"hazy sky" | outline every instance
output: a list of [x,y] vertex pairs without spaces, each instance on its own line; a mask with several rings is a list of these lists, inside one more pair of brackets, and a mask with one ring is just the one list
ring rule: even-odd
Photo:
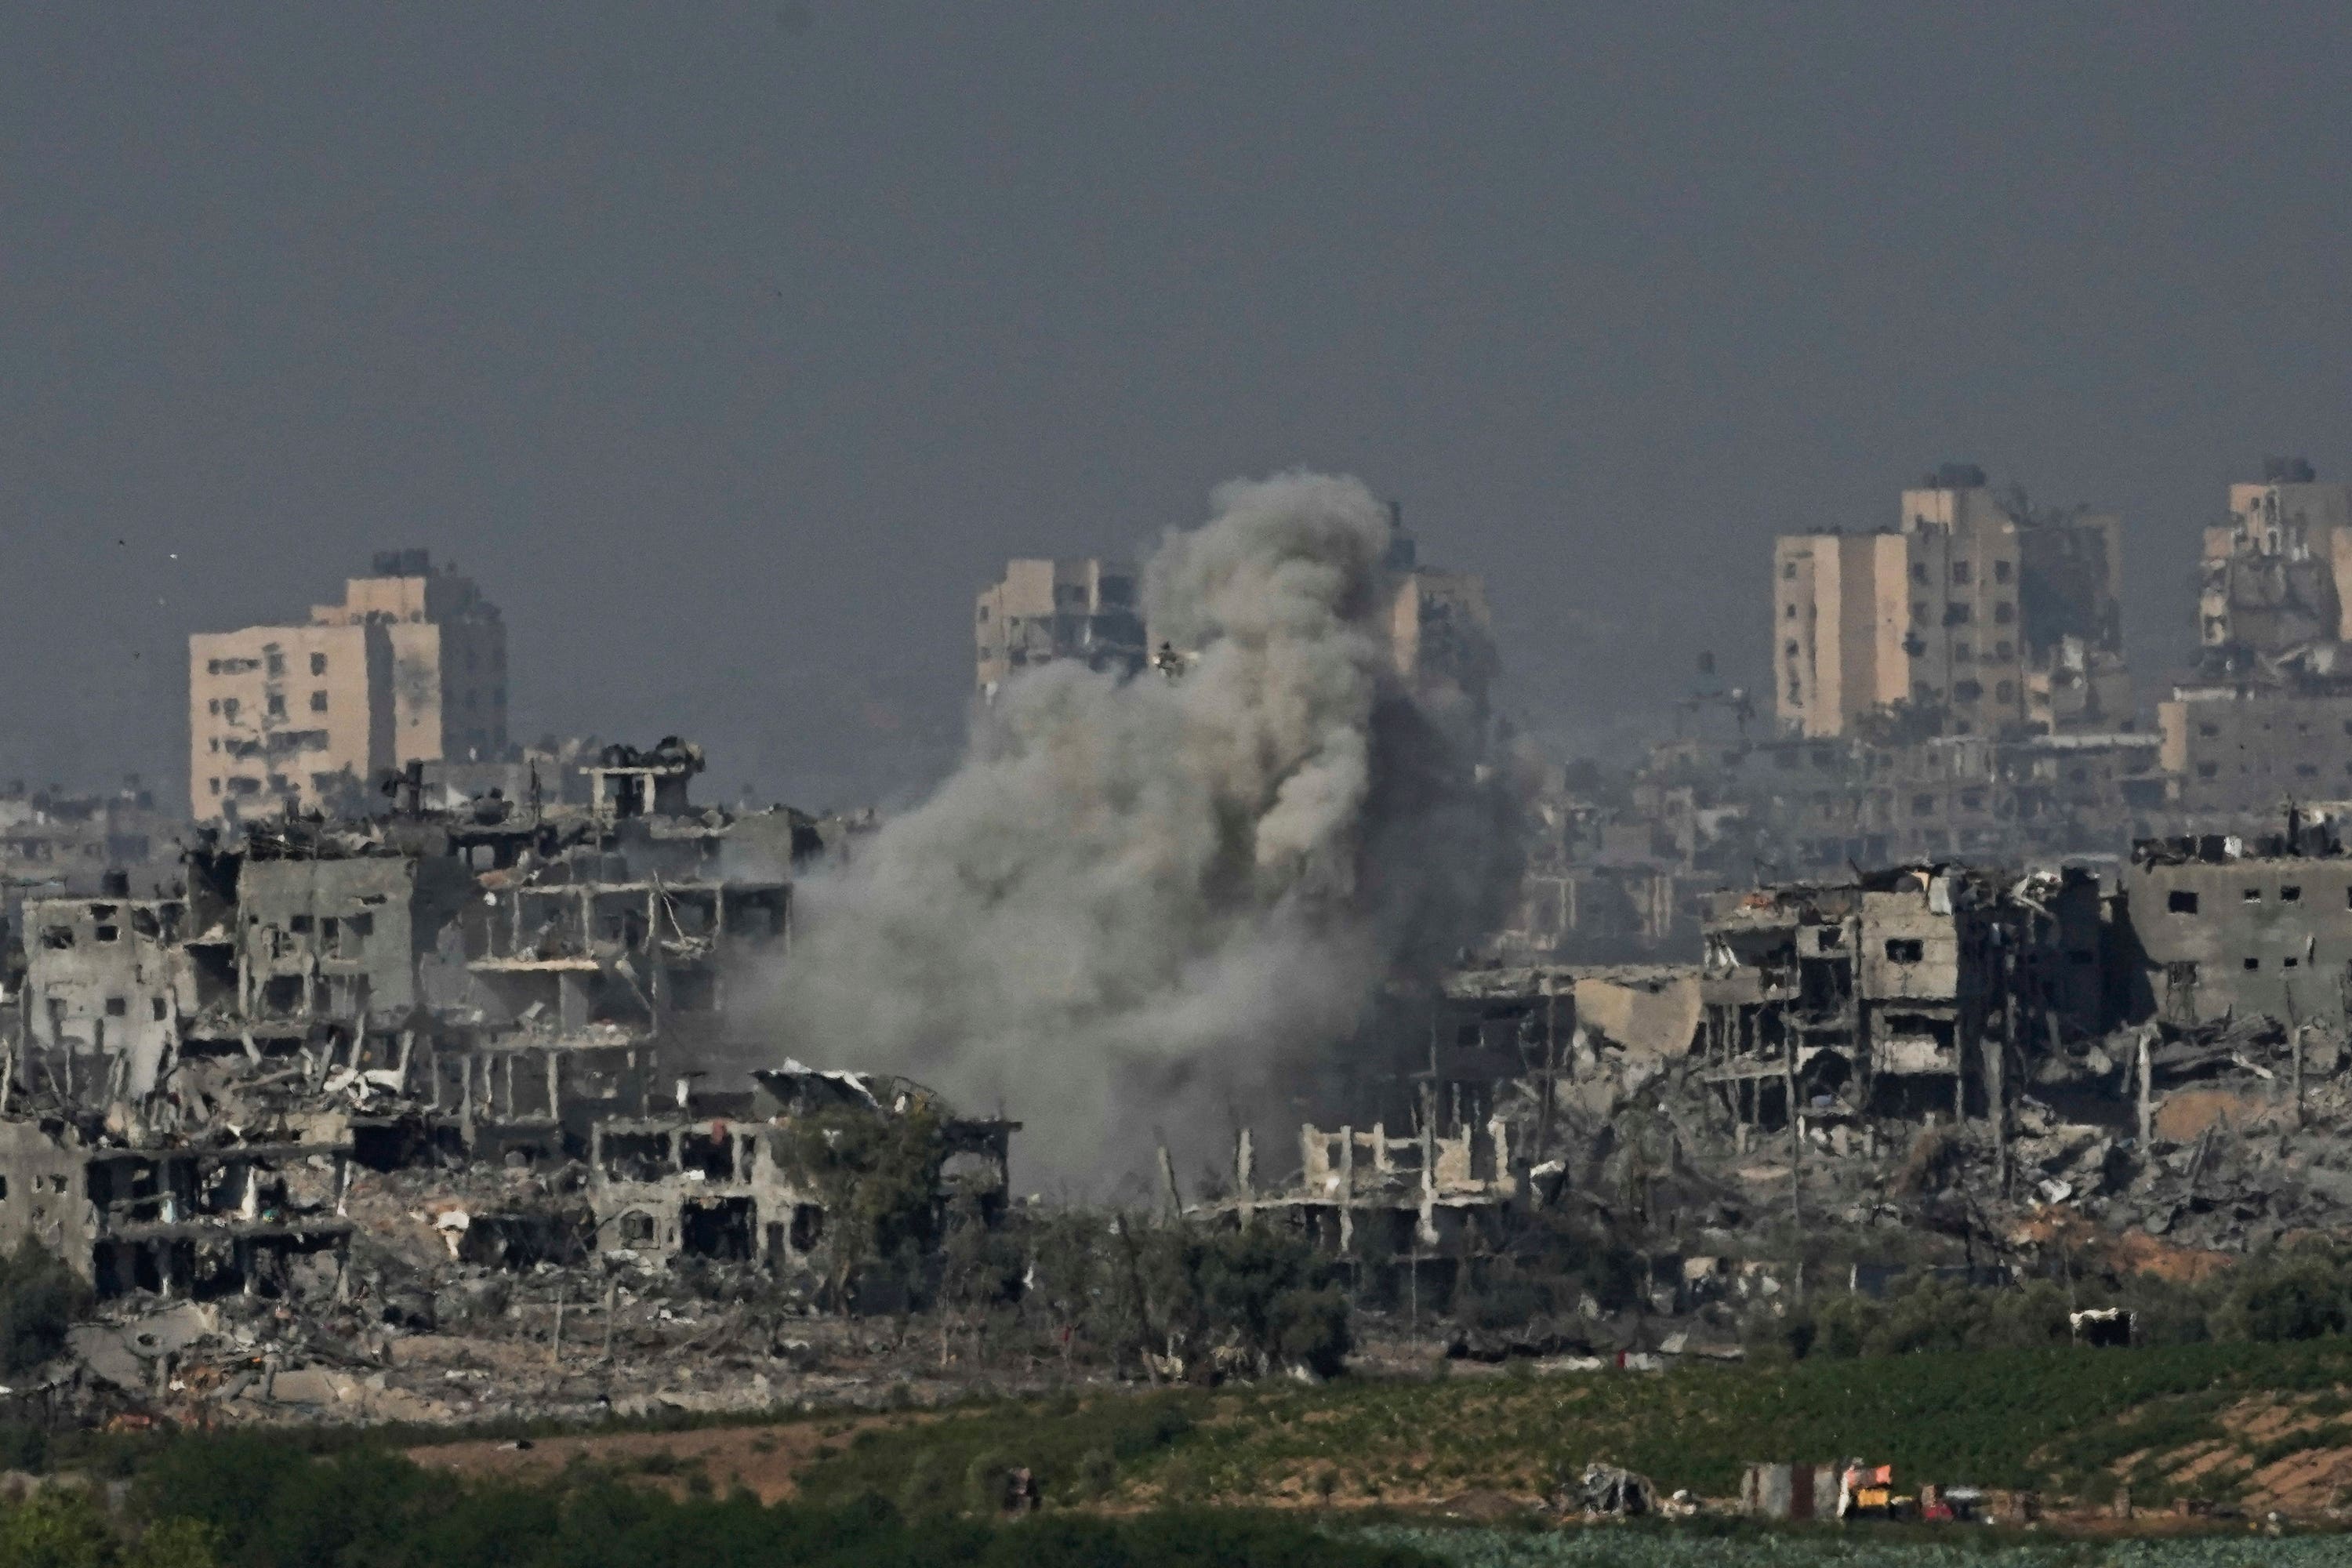
[[2143,701],[2188,637],[2195,531],[2265,451],[2306,452],[2327,478],[2352,476],[2346,421],[2352,13],[2344,7],[1320,5],[897,5],[790,1],[756,5],[7,6],[0,22],[0,773],[93,784],[131,767],[184,788],[185,634],[300,615],[380,547],[423,543],[477,575],[509,620],[516,729],[703,740],[715,786],[828,805],[925,776],[958,732],[970,676],[970,596],[1008,554],[1133,551],[1227,477],[1301,464],[1353,472],[1402,500],[1428,555],[1487,575],[1517,708],[1582,744],[1654,718],[1704,645],[1750,678],[1766,654],[1769,537],[1793,528],[1891,523],[1898,487],[1944,458],[1969,458],[2047,500],[2123,510]]

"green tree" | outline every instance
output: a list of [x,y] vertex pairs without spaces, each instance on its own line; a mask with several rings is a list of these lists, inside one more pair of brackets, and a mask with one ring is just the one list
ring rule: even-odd
[[90,1293],[87,1285],[60,1259],[27,1237],[11,1256],[0,1257],[0,1373],[21,1373],[42,1364],[64,1351],[68,1326],[89,1306]]
[[70,1488],[48,1488],[12,1506],[0,1507],[0,1563],[14,1568],[110,1568],[117,1563],[116,1543],[99,1510],[86,1491]]

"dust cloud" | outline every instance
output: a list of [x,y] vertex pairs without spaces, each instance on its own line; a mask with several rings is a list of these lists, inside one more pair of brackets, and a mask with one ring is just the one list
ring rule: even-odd
[[1385,508],[1356,479],[1294,473],[1220,486],[1205,525],[1167,534],[1143,575],[1150,637],[1188,653],[1183,671],[1120,678],[1064,660],[1016,677],[977,721],[966,757],[929,799],[859,840],[852,858],[802,882],[794,947],[763,1005],[782,1048],[816,1064],[897,1071],[934,1086],[967,1110],[1003,1110],[1027,1123],[1015,1146],[1023,1186],[1101,1193],[1151,1168],[1155,1142],[1170,1142],[1192,1171],[1227,1148],[1239,1122],[1277,1138],[1349,1064],[1336,1058],[1377,1049],[1368,1032],[1387,976],[1444,957],[1475,924],[1500,838],[1494,810],[1470,763],[1475,727],[1402,685],[1382,627],[1396,580],[1383,569],[1391,530]]

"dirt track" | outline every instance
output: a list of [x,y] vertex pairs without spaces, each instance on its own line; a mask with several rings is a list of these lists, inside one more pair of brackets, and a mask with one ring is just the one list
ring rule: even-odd
[[548,1479],[575,1461],[591,1462],[633,1475],[679,1496],[685,1494],[691,1476],[700,1472],[720,1496],[742,1487],[768,1504],[793,1497],[798,1475],[817,1458],[819,1447],[840,1444],[859,1429],[901,1418],[869,1417],[856,1420],[805,1420],[783,1424],[707,1428],[668,1433],[627,1433],[532,1439],[529,1447],[488,1440],[421,1446],[406,1452],[416,1463],[469,1477],[495,1477],[525,1480]]

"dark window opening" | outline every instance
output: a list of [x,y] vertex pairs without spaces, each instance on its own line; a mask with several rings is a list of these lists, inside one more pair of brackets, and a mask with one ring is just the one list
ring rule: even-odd
[[1908,964],[1921,963],[1924,957],[1924,942],[1922,939],[1907,939],[1895,938],[1886,940],[1885,946],[1885,957],[1895,963]]

